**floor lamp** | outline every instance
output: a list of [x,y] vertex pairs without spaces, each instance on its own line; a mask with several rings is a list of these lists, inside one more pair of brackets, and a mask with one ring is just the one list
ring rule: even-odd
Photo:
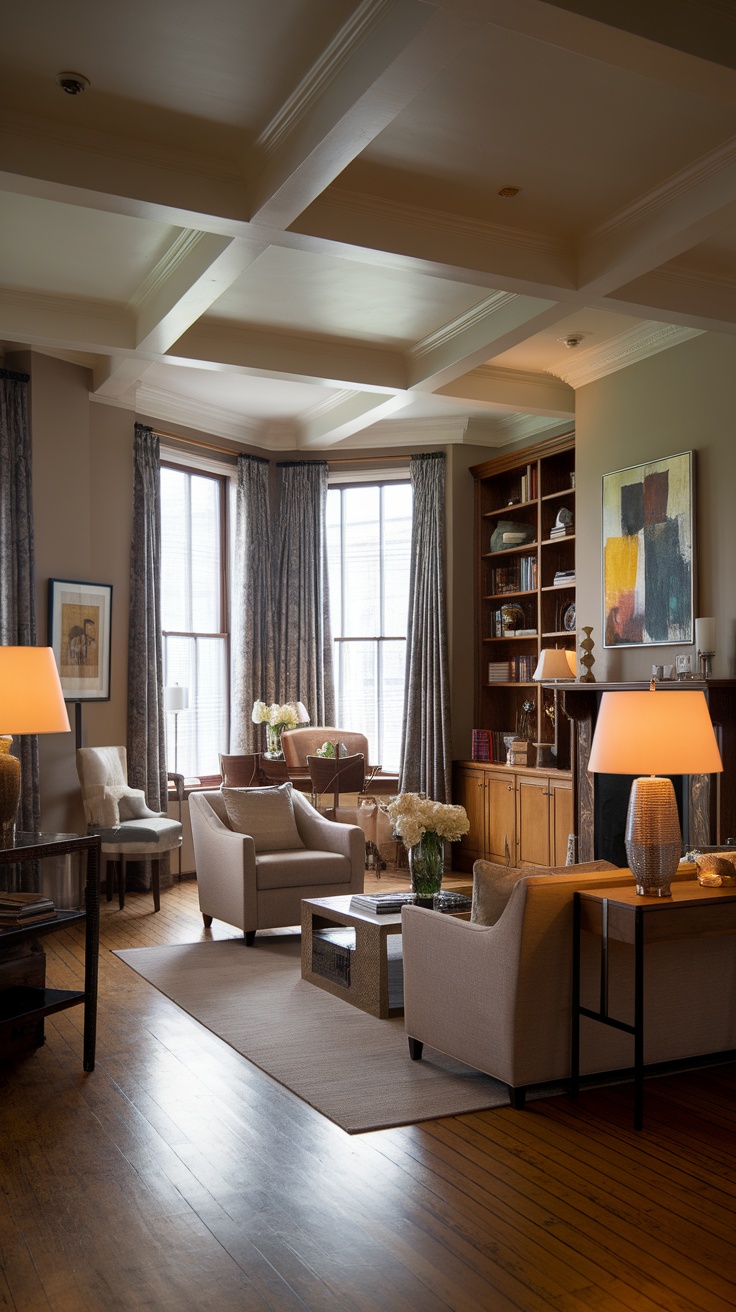
[[52,647],[2,646],[0,650],[0,769],[0,847],[7,848],[14,846],[16,817],[21,791],[21,771],[19,759],[11,754],[12,735],[19,735],[55,732],[70,732],[70,724]]
[[649,691],[606,692],[601,698],[588,767],[591,772],[648,776],[635,778],[631,787],[625,838],[626,856],[640,896],[670,897],[670,885],[681,859],[682,839],[674,789],[671,779],[659,776],[721,773],[723,767],[704,692],[679,690],[661,691],[652,679]]
[[[183,782],[178,773],[178,716],[181,711],[188,709],[189,702],[188,687],[176,684],[168,686],[164,689],[164,707],[166,712],[174,714],[174,771],[178,805],[178,818],[181,825],[182,819]],[[181,879],[181,847],[180,845],[178,862],[179,866],[178,873]]]

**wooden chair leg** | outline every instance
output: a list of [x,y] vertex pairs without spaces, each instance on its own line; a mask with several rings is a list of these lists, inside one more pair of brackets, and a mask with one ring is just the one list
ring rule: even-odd
[[112,899],[113,881],[113,871],[111,867],[116,867],[116,863],[107,858],[105,861],[105,881],[106,899],[109,903]]
[[118,892],[119,908],[123,910],[125,899],[126,867],[126,857],[121,853],[118,869]]
[[155,912],[160,911],[160,874],[159,869],[160,863],[159,858],[153,858],[151,865],[151,879],[154,907]]
[[254,945],[256,934],[256,930],[251,930],[249,931],[245,931],[244,935],[245,939],[245,944],[250,947]]
[[205,928],[210,928],[212,924],[213,918],[212,916],[203,913],[203,920]]

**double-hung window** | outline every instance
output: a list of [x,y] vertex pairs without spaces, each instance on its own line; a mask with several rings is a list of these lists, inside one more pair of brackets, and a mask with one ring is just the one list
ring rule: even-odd
[[365,732],[369,740],[370,762],[390,772],[399,768],[404,694],[412,514],[412,494],[410,482],[391,482],[329,487],[327,498],[327,541],[335,681],[336,723],[341,728]]
[[224,477],[161,462],[161,591],[164,675],[165,686],[177,684],[188,689],[188,709],[179,712],[175,726],[173,711],[167,714],[167,742],[168,770],[174,771],[174,745],[176,737],[178,771],[188,777],[219,776],[219,752],[227,750],[229,711],[229,648],[227,582],[227,528],[228,482]]

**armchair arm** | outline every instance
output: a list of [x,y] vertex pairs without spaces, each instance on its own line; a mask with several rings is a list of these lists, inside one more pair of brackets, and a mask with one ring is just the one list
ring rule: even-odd
[[256,893],[256,857],[254,840],[250,836],[232,831],[219,818],[202,793],[192,793],[190,797],[190,813],[200,907],[203,914],[212,916],[244,930],[257,927]]
[[363,891],[365,860],[365,836],[362,829],[356,825],[344,824],[330,820],[322,816],[301,793],[294,791],[293,795],[295,816],[299,833],[307,848],[338,853],[348,858],[351,864],[353,891]]
[[509,1084],[514,1084],[514,1029],[525,890],[519,887],[515,908],[509,903],[501,923],[485,926],[409,905],[402,910],[405,1027],[407,1035]]

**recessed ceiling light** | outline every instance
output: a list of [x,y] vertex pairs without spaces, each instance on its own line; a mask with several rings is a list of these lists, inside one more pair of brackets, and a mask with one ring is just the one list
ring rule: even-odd
[[84,92],[90,85],[89,79],[79,73],[67,71],[56,75],[56,81],[63,91],[70,95],[76,96]]
[[514,198],[521,192],[521,188],[513,186],[504,186],[497,193],[499,197],[506,198]]

